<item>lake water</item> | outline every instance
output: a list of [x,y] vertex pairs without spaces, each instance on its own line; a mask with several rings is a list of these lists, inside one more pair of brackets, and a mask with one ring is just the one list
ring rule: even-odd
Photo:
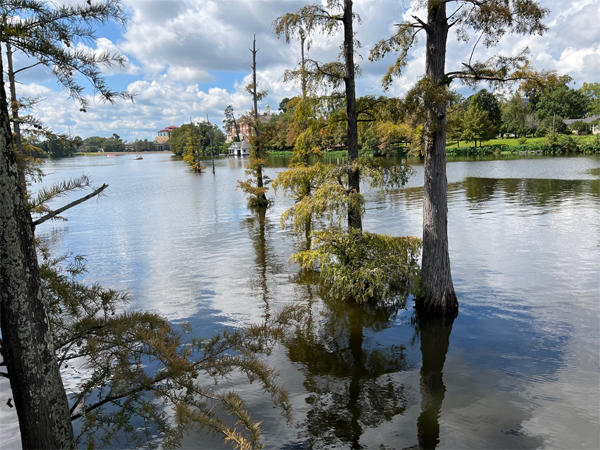
[[[288,258],[304,241],[279,225],[280,214],[293,203],[279,194],[271,208],[262,217],[248,209],[242,192],[234,187],[243,176],[244,159],[218,158],[215,173],[192,174],[181,161],[167,154],[152,154],[137,162],[132,156],[71,158],[45,163],[46,183],[86,174],[98,185],[108,183],[105,197],[89,201],[67,212],[68,222],[45,223],[36,230],[56,253],[68,251],[88,256],[88,280],[130,293],[130,308],[156,310],[176,322],[190,321],[198,335],[209,336],[220,328],[257,322],[284,305],[297,301],[310,307],[311,321],[296,331],[293,338],[273,350],[268,361],[279,370],[281,383],[291,392],[294,421],[288,425],[260,391],[236,379],[231,382],[245,399],[254,419],[261,421],[268,448],[285,449],[527,448],[600,449],[600,204],[599,157],[545,157],[448,162],[449,243],[454,283],[461,310],[455,321],[417,322],[411,303],[399,310],[365,308],[321,300],[318,287],[297,280],[298,267],[288,264]],[[406,187],[383,195],[368,190],[364,229],[386,234],[422,236],[423,166],[415,162],[415,173]],[[2,448],[18,445],[13,419],[4,405],[9,394],[2,383]],[[227,448],[205,436],[188,435],[183,448]],[[271,178],[284,167],[266,169]]]

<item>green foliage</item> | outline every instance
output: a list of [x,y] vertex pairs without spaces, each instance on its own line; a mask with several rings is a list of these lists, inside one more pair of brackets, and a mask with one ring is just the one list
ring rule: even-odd
[[112,137],[105,139],[102,145],[102,149],[106,152],[125,152],[125,145],[123,141],[117,133],[113,133]]
[[505,144],[474,147],[457,147],[447,148],[447,154],[458,156],[463,156],[486,155],[497,153],[505,153],[518,154],[522,152],[553,155],[572,153],[580,153],[589,154],[600,153],[600,140],[593,136],[588,139],[582,139],[576,140],[569,136],[555,134],[549,136],[545,143],[516,145],[503,145]]
[[1,35],[2,42],[8,43],[15,49],[21,51],[48,67],[61,85],[66,89],[70,96],[78,101],[84,112],[89,102],[84,93],[84,88],[78,82],[79,77],[86,79],[103,101],[112,102],[119,98],[132,99],[133,95],[126,91],[116,92],[109,89],[101,75],[100,67],[123,66],[126,61],[125,57],[117,53],[85,51],[78,44],[97,40],[94,27],[104,25],[112,21],[122,24],[127,22],[119,0],[89,1],[79,5],[63,5],[45,1],[21,0],[7,0],[0,3],[0,14],[3,18],[3,31]]
[[142,140],[138,140],[136,139],[133,143],[133,151],[136,152],[148,151],[152,151],[155,149],[154,144],[154,142],[147,139]]
[[84,150],[86,152],[98,152],[102,150],[103,144],[106,139],[107,138],[96,136],[92,136],[83,140]]
[[287,110],[287,105],[290,100],[290,98],[286,97],[282,99],[278,106],[278,109],[283,112],[286,112]]
[[572,77],[565,75],[560,76],[554,71],[549,71],[538,75],[538,76],[527,79],[520,84],[519,91],[528,99],[533,111],[537,111],[537,106],[542,96],[555,89],[566,86],[568,84],[573,81]]
[[224,112],[225,118],[223,121],[224,127],[225,125],[226,130],[231,130],[235,131],[234,142],[240,142],[239,127],[238,123],[235,118],[234,110],[232,105],[228,105]]
[[217,125],[210,124],[209,122],[201,122],[197,123],[184,124],[180,127],[173,130],[170,135],[169,142],[170,150],[176,155],[187,157],[186,162],[195,163],[197,158],[197,150],[199,150],[200,154],[205,156],[210,154],[210,150],[211,136],[213,140],[213,149],[225,142],[225,137],[223,133]]
[[493,137],[493,126],[486,114],[475,102],[472,102],[464,116],[463,125],[462,139],[466,141],[476,142],[477,141],[487,140]]
[[462,136],[464,129],[464,111],[459,103],[455,103],[447,108],[447,120],[446,124],[447,138],[450,140],[459,142]]
[[[43,282],[45,304],[59,362],[64,371],[71,374],[79,382],[70,398],[72,420],[81,420],[81,431],[77,442],[90,448],[105,448],[119,441],[123,445],[154,447],[160,442],[165,448],[177,447],[186,433],[194,429],[220,435],[235,448],[251,449],[264,447],[260,442],[261,429],[245,409],[243,401],[234,391],[215,391],[200,383],[200,375],[209,376],[216,383],[236,373],[243,374],[250,382],[258,381],[261,387],[272,396],[274,404],[281,408],[284,416],[290,419],[289,400],[286,392],[277,384],[275,373],[258,356],[269,351],[274,341],[284,336],[287,324],[298,319],[302,311],[288,307],[268,322],[231,331],[225,330],[209,339],[193,338],[191,327],[185,323],[180,331],[158,314],[146,312],[121,312],[127,299],[126,295],[100,286],[83,284],[77,279],[86,272],[83,257],[64,256],[54,259],[42,248],[40,270]],[[137,417],[146,425],[135,429],[132,424]],[[168,416],[167,411],[173,411],[175,416]]]
[[537,110],[536,115],[541,120],[553,118],[555,114],[562,118],[582,118],[586,116],[589,110],[589,100],[586,95],[565,85],[559,85],[558,87],[550,88],[545,91],[540,97],[536,106]]
[[421,248],[421,240],[415,237],[397,237],[375,234],[354,229],[347,231],[331,230],[313,233],[313,249],[291,255],[291,260],[299,263],[302,268],[319,270],[322,282],[328,287],[327,295],[333,298],[362,303],[373,301],[393,301],[408,294],[407,286],[414,278],[418,271],[417,261]]
[[484,89],[482,89],[468,99],[470,104],[474,103],[478,108],[486,113],[488,119],[495,128],[497,130],[501,127],[502,116],[499,99],[492,93]]
[[[296,167],[287,171],[280,173],[273,183],[274,190],[281,189],[287,194],[296,198],[296,203],[283,213],[281,220],[283,225],[288,222],[292,223],[294,230],[298,232],[305,229],[306,224],[311,222],[312,218],[326,221],[330,226],[339,227],[349,208],[355,209],[364,212],[364,197],[348,187],[348,172],[350,168],[358,170],[361,176],[361,180],[373,188],[383,191],[404,185],[413,171],[409,166],[392,164],[381,158],[361,157],[350,166],[346,164],[339,165],[318,163],[310,166]],[[304,195],[307,185],[310,189],[310,195]]]
[[51,135],[48,139],[43,142],[39,144],[39,148],[43,150],[46,154],[53,158],[68,157],[73,156],[76,150],[76,148],[71,141],[62,138],[62,137]]
[[590,83],[584,82],[579,91],[587,98],[589,110],[588,111],[589,115],[600,115],[600,82],[596,82]]
[[508,102],[502,114],[503,131],[514,134],[516,136],[522,134],[526,131],[527,109],[524,104],[523,100],[517,92]]
[[569,128],[574,131],[577,131],[579,135],[586,134],[589,132],[591,128],[591,124],[589,124],[581,120],[576,120],[569,125]]
[[266,159],[270,152],[266,148],[265,142],[272,140],[276,127],[272,124],[263,124],[259,119],[252,121],[253,131],[253,135],[249,137],[250,147],[249,162],[245,169],[245,173],[250,177],[245,180],[239,180],[237,185],[248,197],[248,206],[252,208],[257,207],[265,207],[270,205],[270,201],[266,198],[267,186],[271,180],[266,176],[262,174],[262,168],[268,165]]

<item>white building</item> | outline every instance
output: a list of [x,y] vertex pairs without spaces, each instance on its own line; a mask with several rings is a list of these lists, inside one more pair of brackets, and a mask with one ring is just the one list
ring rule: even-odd
[[245,156],[249,155],[249,148],[250,146],[248,140],[244,140],[240,142],[232,142],[230,146],[229,147],[229,155],[238,156]]

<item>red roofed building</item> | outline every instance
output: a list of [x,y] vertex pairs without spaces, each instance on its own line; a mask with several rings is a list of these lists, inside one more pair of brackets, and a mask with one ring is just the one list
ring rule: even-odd
[[154,141],[155,148],[160,151],[169,150],[168,141],[169,141],[171,132],[180,127],[174,126],[169,126],[159,131],[158,130],[158,135]]
[[173,130],[179,128],[176,126],[169,126],[159,131],[158,130],[158,135],[155,139],[156,143],[160,144],[164,143],[168,141],[170,137],[170,135]]

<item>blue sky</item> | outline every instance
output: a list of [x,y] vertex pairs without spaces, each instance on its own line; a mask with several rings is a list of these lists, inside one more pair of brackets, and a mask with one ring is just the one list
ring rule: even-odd
[[[101,104],[90,97],[91,104],[86,113],[80,112],[78,104],[67,97],[47,70],[36,68],[22,73],[18,87],[19,95],[42,97],[35,112],[46,124],[58,132],[70,132],[83,138],[94,135],[110,136],[114,131],[126,140],[154,138],[158,129],[208,117],[214,123],[222,123],[224,110],[230,103],[238,114],[251,108],[251,98],[243,90],[250,70],[252,37],[257,35],[259,84],[270,91],[261,108],[268,104],[275,110],[281,99],[298,94],[298,87],[283,83],[283,72],[299,59],[299,46],[295,43],[288,45],[273,34],[271,23],[277,16],[296,10],[308,2],[292,0],[122,0],[130,19],[126,27],[110,24],[97,30],[99,40],[89,50],[121,51],[128,59],[125,69],[105,71],[108,84],[115,90],[126,89],[137,93],[135,103],[121,101],[117,106]],[[598,0],[541,0],[541,5],[552,10],[545,22],[550,30],[543,36],[507,36],[493,49],[480,49],[475,55],[485,58],[495,53],[514,54],[529,45],[533,65],[539,69],[551,69],[574,77],[573,87],[600,80],[600,42],[597,26],[600,9]],[[363,44],[360,63],[363,73],[357,84],[358,95],[381,94],[380,79],[391,59],[374,64],[367,60],[368,51],[379,39],[389,36],[404,14],[425,14],[408,1],[356,0],[353,9],[362,17],[362,24],[356,26],[357,37]],[[411,54],[411,61],[387,95],[402,95],[424,72],[423,37]],[[327,37],[315,36],[309,57],[321,61],[333,60],[339,53],[341,35]],[[472,44],[458,43],[455,35],[450,33],[446,70],[451,70],[467,58]],[[25,64],[25,56],[17,54],[15,65]],[[470,92],[457,83],[456,87],[466,96]]]

